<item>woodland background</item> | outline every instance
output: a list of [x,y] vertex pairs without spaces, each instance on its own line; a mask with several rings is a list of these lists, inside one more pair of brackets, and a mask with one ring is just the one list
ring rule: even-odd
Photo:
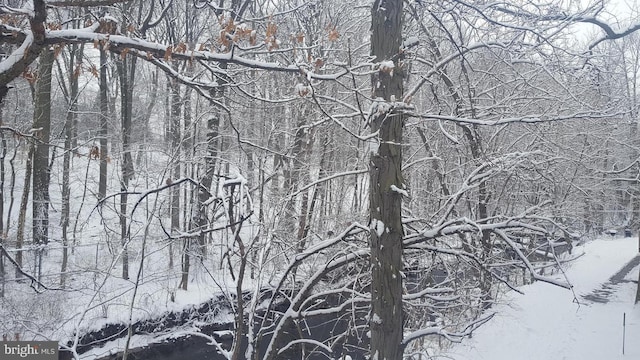
[[[149,0],[41,1],[4,0],[0,8],[0,304],[0,331],[6,339],[54,339],[78,358],[81,335],[115,321],[126,326],[126,344],[116,348],[124,358],[135,342],[134,322],[181,310],[222,294],[225,309],[161,335],[204,337],[227,358],[275,358],[287,351],[336,358],[357,350],[382,359],[421,358],[426,347],[462,339],[491,317],[487,311],[503,292],[536,279],[569,288],[563,276],[548,275],[571,258],[571,244],[607,231],[637,230],[639,182],[638,95],[640,51],[638,8],[631,6],[621,18],[614,5],[604,1],[516,1],[505,3],[458,1]],[[305,323],[321,316],[338,318],[342,325],[328,338],[317,338]],[[233,322],[229,346],[222,340],[225,334],[200,331],[205,322]],[[296,336],[283,329],[298,328]]]

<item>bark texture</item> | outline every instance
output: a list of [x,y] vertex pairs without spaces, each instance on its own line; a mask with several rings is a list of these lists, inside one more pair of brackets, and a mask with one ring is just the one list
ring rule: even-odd
[[393,101],[401,101],[403,94],[403,75],[400,51],[402,40],[402,16],[403,4],[402,0],[375,0],[372,10],[372,22],[371,53],[377,63],[381,63],[379,70],[372,79],[374,97],[379,103],[378,110],[371,115],[371,130],[379,133],[378,137],[379,145],[373,147],[370,160],[370,211],[372,292],[370,325],[371,331],[371,359],[382,360],[402,360],[403,313],[402,306],[402,245],[403,231],[401,219],[402,194],[394,189],[404,189],[401,172],[402,150],[403,115],[393,112]]
[[54,54],[52,50],[48,49],[44,49],[40,57],[40,63],[38,69],[38,79],[36,85],[34,119],[33,128],[36,129],[36,142],[34,147],[33,168],[33,204],[32,209],[33,229],[33,240],[35,244],[43,244],[48,242],[49,214],[49,145],[51,114],[51,84],[52,68],[54,60]]

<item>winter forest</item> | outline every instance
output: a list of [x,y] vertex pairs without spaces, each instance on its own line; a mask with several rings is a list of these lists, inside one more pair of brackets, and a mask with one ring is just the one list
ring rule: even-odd
[[637,232],[640,213],[640,140],[638,132],[640,56],[640,9],[606,1],[351,0],[3,0],[0,6],[0,330],[4,340],[56,340],[67,359],[162,359],[156,352],[175,353],[178,359],[428,359],[426,349],[446,349],[492,319],[491,306],[506,292],[537,280],[572,291],[559,266],[575,258],[571,247],[607,232]]

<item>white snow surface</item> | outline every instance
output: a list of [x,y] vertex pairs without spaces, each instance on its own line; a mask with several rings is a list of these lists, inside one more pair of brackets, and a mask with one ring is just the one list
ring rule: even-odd
[[381,221],[376,219],[372,219],[370,227],[371,230],[375,230],[376,233],[378,237],[382,236],[382,233],[383,235],[385,229],[385,225],[384,222]]
[[[593,241],[574,249],[574,251],[584,251],[584,255],[569,265],[565,273],[574,287],[574,291],[579,303],[575,303],[572,291],[539,282],[521,288],[525,295],[509,292],[492,310],[497,313],[493,319],[475,332],[473,337],[453,346],[442,354],[446,358],[450,357],[457,360],[544,360],[585,360],[640,359],[640,309],[640,305],[634,306],[636,285],[633,281],[638,280],[638,266],[631,270],[620,284],[611,286],[613,293],[609,295],[607,303],[598,303],[586,300],[582,297],[599,289],[630,260],[638,254],[638,238],[613,238],[609,237]],[[622,355],[623,335],[623,314],[626,314],[626,330],[625,353]]]
[[378,324],[382,324],[382,320],[378,315],[377,313],[374,313],[372,320],[373,323]]
[[398,188],[397,186],[392,184],[390,187],[390,190],[398,193],[406,197],[408,197],[409,196],[407,191],[403,189]]
[[379,63],[379,67],[381,71],[389,72],[390,71],[393,69],[394,69],[395,65],[392,60],[386,60],[388,61],[383,61]]

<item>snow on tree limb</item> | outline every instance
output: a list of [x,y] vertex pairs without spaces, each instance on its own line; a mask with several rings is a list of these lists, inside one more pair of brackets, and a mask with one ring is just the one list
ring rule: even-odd
[[464,338],[469,336],[478,328],[490,320],[495,314],[491,313],[469,323],[462,332],[451,332],[446,330],[442,327],[436,326],[421,329],[405,335],[402,342],[405,347],[411,342],[423,337],[433,335],[438,335],[444,337],[452,342],[461,342]]
[[[21,75],[25,70],[40,54],[40,50],[44,47],[46,12],[46,4],[44,0],[33,0],[33,12],[28,10],[30,30],[24,30],[24,39],[19,47],[0,63],[0,103],[5,98],[8,85],[11,81]],[[11,32],[15,32],[14,28]],[[1,39],[4,38],[4,33]]]
[[[466,6],[474,9],[479,13],[483,14],[488,10],[495,10],[501,13],[533,22],[542,23],[557,23],[561,24],[574,23],[585,23],[594,25],[603,31],[604,35],[590,44],[588,48],[590,51],[604,41],[620,39],[633,33],[640,30],[640,23],[634,23],[623,29],[618,30],[614,30],[611,25],[597,16],[603,9],[603,5],[601,4],[594,8],[588,8],[577,13],[573,13],[559,12],[558,9],[548,8],[549,12],[545,13],[536,13],[529,11],[523,7],[516,7],[515,5],[511,8],[501,3],[493,3],[481,6],[475,6],[468,2],[458,1]],[[498,21],[493,18],[492,21]]]
[[536,272],[533,266],[526,256],[522,252],[519,246],[517,246],[514,242],[504,231],[499,229],[495,229],[494,232],[499,235],[502,240],[507,243],[518,256],[518,257],[526,267],[534,278],[534,279],[552,284],[561,287],[569,289],[573,286],[567,282],[560,281],[551,277],[540,275]]
[[567,114],[561,114],[549,116],[541,114],[539,115],[531,114],[522,116],[506,117],[476,119],[461,117],[436,114],[430,114],[410,113],[409,115],[413,117],[437,121],[448,121],[456,123],[477,125],[484,126],[496,126],[514,123],[543,123],[583,119],[605,119],[628,114],[628,111],[621,111],[617,109],[611,109],[613,112],[593,111],[579,111]]
[[[48,290],[64,290],[60,288],[52,287],[45,284],[40,281],[34,276],[29,273],[22,268],[18,263],[9,253],[3,244],[0,241],[0,256],[6,257],[9,261],[16,269],[20,274],[24,276],[30,280],[30,287],[37,293],[41,293],[45,292],[41,289]],[[47,245],[39,245],[40,248],[45,248]],[[38,250],[42,252],[42,249]]]
[[129,1],[130,0],[58,0],[56,1],[49,1],[47,5],[54,7],[89,7],[104,6],[108,6]]
[[[284,65],[280,63],[264,61],[239,55],[234,44],[228,52],[220,53],[204,50],[173,51],[173,45],[167,45],[125,35],[100,33],[98,23],[82,29],[45,30],[44,23],[46,16],[44,1],[35,1],[35,9],[31,18],[31,31],[24,29],[12,29],[4,27],[3,33],[9,33],[5,30],[11,30],[11,34],[3,35],[0,39],[10,43],[15,43],[20,38],[25,37],[21,47],[17,49],[7,58],[0,62],[0,88],[5,86],[20,75],[29,64],[35,60],[42,46],[66,43],[97,43],[109,44],[109,50],[117,53],[124,52],[134,49],[145,53],[143,59],[163,59],[169,51],[173,59],[185,61],[198,61],[234,64],[247,68],[289,73],[295,74],[305,70],[298,64]],[[348,73],[350,69],[342,69],[333,73],[321,74],[308,71],[307,75],[310,79],[323,80],[336,80]],[[57,6],[65,6],[72,2],[57,2]],[[106,3],[109,1],[98,1],[95,3]],[[153,25],[150,23],[145,23],[149,27]],[[10,11],[7,7],[4,11]],[[122,1],[113,1],[117,3]]]

